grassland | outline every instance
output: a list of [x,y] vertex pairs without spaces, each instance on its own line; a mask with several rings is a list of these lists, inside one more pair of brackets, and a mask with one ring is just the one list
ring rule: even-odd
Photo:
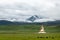
[[0,34],[0,40],[60,40],[60,33],[50,33],[44,34],[32,33],[22,33],[18,34]]
[[45,30],[47,33],[45,34],[40,34],[38,33],[40,29],[40,25],[0,25],[0,40],[60,40],[60,27],[58,26],[44,26]]

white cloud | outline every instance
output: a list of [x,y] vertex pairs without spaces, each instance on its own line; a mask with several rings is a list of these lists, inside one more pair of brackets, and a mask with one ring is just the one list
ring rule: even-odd
[[50,19],[38,19],[33,22],[46,22],[50,21],[54,21],[56,20],[52,19],[48,18]]
[[0,18],[8,18],[6,17],[11,18],[11,17],[16,18],[18,15],[18,17],[22,15],[40,15],[48,17],[55,19],[59,19],[60,21],[60,0],[0,0]]

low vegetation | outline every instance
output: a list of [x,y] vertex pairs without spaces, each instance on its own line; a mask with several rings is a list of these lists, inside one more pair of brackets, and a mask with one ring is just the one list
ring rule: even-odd
[[45,30],[47,33],[45,34],[40,34],[38,33],[40,29],[40,25],[0,25],[0,40],[60,40],[60,27],[58,26],[45,26],[47,25],[44,26]]

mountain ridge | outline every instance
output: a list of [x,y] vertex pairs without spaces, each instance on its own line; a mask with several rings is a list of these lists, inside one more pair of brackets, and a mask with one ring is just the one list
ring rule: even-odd
[[27,24],[25,25],[31,24],[35,24],[42,25],[40,24],[47,25],[60,25],[60,20],[54,21],[42,22],[31,22],[33,23],[27,22],[13,22],[5,20],[0,20],[0,25],[23,25]]

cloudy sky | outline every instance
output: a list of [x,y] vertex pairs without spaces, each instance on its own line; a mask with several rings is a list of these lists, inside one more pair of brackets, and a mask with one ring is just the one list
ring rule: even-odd
[[36,15],[43,16],[51,18],[58,20],[60,20],[60,0],[0,0],[0,19],[9,18],[19,18],[21,16],[27,16]]

